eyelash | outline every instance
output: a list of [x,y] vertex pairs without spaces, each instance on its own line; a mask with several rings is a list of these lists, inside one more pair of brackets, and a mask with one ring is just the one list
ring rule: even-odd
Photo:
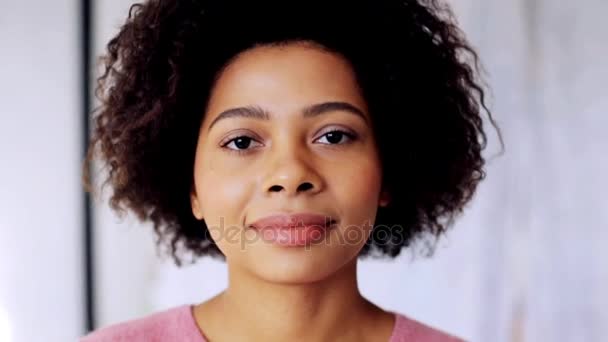
[[[227,146],[238,139],[243,138],[248,138],[255,142],[255,138],[249,135],[243,134],[231,138],[225,142],[220,145],[221,147],[225,149],[230,153],[235,153],[240,155],[250,153],[252,148],[241,149],[237,149],[229,148]],[[357,134],[345,130],[339,129],[332,129],[323,133],[320,138],[316,139],[317,140],[331,133],[341,133],[346,137],[347,141],[345,142],[333,144],[328,144],[324,143],[324,145],[342,145],[351,143],[357,139]]]

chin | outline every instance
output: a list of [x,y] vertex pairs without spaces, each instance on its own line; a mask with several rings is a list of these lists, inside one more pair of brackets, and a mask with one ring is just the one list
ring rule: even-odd
[[310,283],[322,280],[331,276],[340,270],[351,258],[356,257],[357,252],[347,253],[336,246],[326,245],[314,245],[307,248],[284,248],[273,246],[266,246],[264,251],[255,251],[251,250],[250,252],[259,252],[256,256],[249,259],[251,261],[250,268],[258,277],[271,282],[294,284]]
[[256,275],[268,282],[286,284],[303,284],[317,282],[327,278],[337,270],[328,267],[322,268],[302,267],[298,268],[288,267],[286,270],[280,267],[274,269],[267,267],[272,265],[267,265],[255,270]]

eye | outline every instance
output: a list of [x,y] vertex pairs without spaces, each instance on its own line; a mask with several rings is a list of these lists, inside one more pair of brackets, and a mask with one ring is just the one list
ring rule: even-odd
[[244,135],[243,135],[232,138],[226,142],[221,145],[222,147],[238,152],[244,152],[254,145],[256,144],[261,145],[251,137]]
[[352,133],[337,129],[332,130],[327,132],[322,135],[319,141],[324,140],[326,141],[320,143],[333,145],[336,144],[342,144],[350,142],[356,138],[356,135]]

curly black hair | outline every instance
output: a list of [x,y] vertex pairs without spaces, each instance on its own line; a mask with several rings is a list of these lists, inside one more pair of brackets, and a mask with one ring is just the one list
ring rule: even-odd
[[[384,185],[391,195],[390,205],[379,208],[371,237],[360,251],[360,256],[372,255],[375,249],[382,256],[395,257],[416,238],[427,234],[437,239],[453,222],[473,196],[478,184],[485,176],[483,151],[487,142],[482,115],[486,112],[494,128],[498,128],[484,101],[484,91],[477,53],[465,39],[448,5],[432,0],[297,1],[179,0],[150,0],[132,6],[126,22],[108,44],[106,54],[100,55],[104,72],[97,79],[96,96],[100,100],[86,162],[92,162],[98,151],[109,172],[104,183],[112,185],[111,207],[121,213],[129,209],[141,219],[153,222],[159,245],[166,246],[179,266],[185,251],[193,256],[224,256],[212,240],[205,224],[193,217],[189,195],[193,185],[193,166],[197,139],[207,100],[218,74],[238,54],[255,46],[305,42],[311,42],[343,57],[351,63],[371,113],[383,168]],[[90,175],[85,172],[85,183],[91,190]]]

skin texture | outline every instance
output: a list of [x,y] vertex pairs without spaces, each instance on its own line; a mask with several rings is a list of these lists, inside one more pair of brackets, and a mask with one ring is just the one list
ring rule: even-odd
[[[367,107],[348,62],[339,56],[306,43],[292,43],[284,46],[265,46],[253,48],[237,56],[221,73],[211,93],[199,134],[194,165],[194,185],[191,195],[192,212],[197,219],[205,221],[215,242],[226,258],[229,272],[229,286],[224,292],[194,308],[195,317],[206,336],[212,340],[237,340],[245,337],[251,341],[315,340],[387,341],[395,321],[391,315],[365,299],[358,290],[356,277],[357,255],[368,237],[379,206],[389,204],[389,195],[382,190],[382,169]],[[337,224],[319,241],[305,247],[282,247],[263,240],[247,224],[259,218],[278,212],[312,212],[338,219]],[[303,108],[327,102],[347,103],[361,111],[361,116],[347,110],[333,109],[314,116],[303,117]],[[224,111],[241,107],[262,108],[270,117],[266,120],[248,117],[229,117],[213,122]],[[252,138],[242,151],[233,139],[242,136]],[[327,133],[336,129],[350,134],[331,140]]]

